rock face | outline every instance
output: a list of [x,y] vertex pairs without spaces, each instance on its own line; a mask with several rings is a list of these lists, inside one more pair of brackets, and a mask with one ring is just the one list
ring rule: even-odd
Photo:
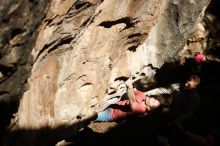
[[220,2],[216,0],[213,0],[210,4],[206,11],[202,21],[201,22],[197,24],[192,37],[188,40],[187,44],[185,45],[183,50],[181,51],[180,56],[188,57],[194,57],[196,54],[201,53],[205,54],[207,59],[212,60],[218,61],[219,63],[219,52],[218,54],[219,49],[218,48],[220,47],[219,34],[220,28],[218,24],[219,24],[219,15],[220,13],[218,7],[220,4]]
[[171,0],[167,1],[163,0],[86,0],[52,0],[46,16],[41,25],[37,40],[32,52],[34,62],[30,77],[28,81],[29,87],[21,99],[17,117],[18,121],[16,125],[20,129],[37,129],[45,127],[53,128],[58,126],[75,124],[76,127],[80,127],[81,123],[86,119],[92,116],[92,108],[90,102],[94,97],[101,98],[105,95],[105,90],[113,83],[116,78],[124,77],[128,77],[138,71],[142,65],[146,65],[151,64],[155,67],[160,68],[166,62],[172,61],[176,58],[178,53],[183,47],[191,35],[197,23],[201,21],[205,10],[210,1],[206,0]]
[[[34,44],[37,33],[37,29],[44,15],[47,1],[37,1],[31,0],[33,1],[23,0],[18,1],[8,0],[4,0],[0,2],[0,24],[1,28],[0,33],[0,75],[0,87],[1,93],[3,92],[12,98],[13,96],[18,98],[21,93],[23,93],[23,89],[17,88],[19,89],[14,90],[15,87],[22,87],[21,85],[27,82],[26,74],[28,74],[31,68],[26,65],[27,62],[31,63],[30,54]],[[0,101],[6,100],[10,101],[11,100],[17,100],[15,99],[7,99],[1,96]],[[43,13],[39,17],[38,13]]]
[[161,0],[141,1],[131,1],[127,0],[121,1],[110,0],[106,1],[77,1],[73,0],[69,1],[53,0],[43,24],[42,23],[36,44],[32,52],[34,59],[34,63],[31,75],[29,79],[29,89],[22,98],[18,112],[19,126],[27,128],[38,128],[43,126],[53,124],[68,123],[78,116],[81,110],[87,106],[88,101],[93,97],[100,97],[104,96],[106,88],[117,78],[123,76],[128,76],[133,73],[138,71],[141,65],[146,65],[151,64],[155,67],[161,67],[165,61],[171,61],[183,46],[193,30],[197,22],[201,21],[206,5],[205,1],[170,1],[166,2]]
[[17,104],[24,92],[25,85],[31,70],[31,56],[30,54],[34,45],[38,31],[37,29],[42,20],[45,15],[48,0],[20,0],[16,1],[12,0],[1,0],[0,3],[0,66],[0,142],[2,142],[2,136],[4,136],[5,127],[10,123],[10,119],[13,112],[17,110]]

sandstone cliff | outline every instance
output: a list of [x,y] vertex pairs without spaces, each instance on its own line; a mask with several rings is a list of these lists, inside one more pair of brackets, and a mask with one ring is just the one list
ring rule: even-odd
[[[45,8],[31,15],[22,21],[16,21],[22,24],[15,24],[19,28],[13,28],[10,36],[8,45],[11,49],[10,53],[1,60],[1,65],[8,68],[12,68],[16,61],[22,64],[19,58],[14,58],[9,61],[7,58],[12,58],[14,53],[20,53],[19,48],[23,47],[28,55],[31,50],[31,55],[33,60],[33,64],[30,77],[28,79],[28,88],[21,98],[16,118],[14,129],[30,129],[35,130],[43,128],[56,128],[65,125],[65,128],[69,128],[76,132],[83,124],[84,120],[93,118],[94,114],[94,110],[91,106],[90,101],[94,98],[102,98],[105,94],[106,89],[114,82],[116,78],[127,77],[139,71],[141,66],[151,64],[158,69],[166,62],[170,62],[178,58],[178,54],[192,34],[195,29],[197,23],[201,22],[206,8],[210,1],[208,0],[171,0],[167,1],[163,0],[90,0],[51,0],[45,17],[41,23],[34,47],[33,45],[24,46],[21,37],[31,37],[39,22],[42,18]],[[18,82],[12,82],[13,78],[7,80],[13,84],[1,84],[5,90],[6,95],[14,87],[19,87]],[[28,5],[23,4],[22,15],[28,15],[29,10]],[[29,19],[32,19],[36,17],[36,25],[28,25]],[[26,64],[28,57],[25,53],[20,56]],[[19,77],[25,77],[26,69],[18,68],[22,70]],[[29,140],[34,143],[37,141],[37,133]],[[38,1],[36,6],[43,5],[47,1]],[[21,5],[19,3],[12,6],[10,11]],[[26,27],[31,31],[22,33]],[[6,30],[2,35],[9,34]],[[72,134],[67,132],[66,135]],[[17,39],[21,41],[13,41]],[[19,94],[21,89],[18,89]]]
[[167,2],[159,0],[146,1],[77,1],[73,0],[69,1],[61,1],[53,0],[43,23],[42,23],[36,44],[32,51],[34,62],[31,75],[29,79],[29,88],[22,97],[18,113],[19,122],[19,126],[37,128],[46,125],[69,122],[79,115],[80,110],[86,106],[87,101],[96,96],[100,98],[104,96],[106,88],[117,78],[123,76],[128,76],[138,71],[142,65],[146,65],[151,64],[155,67],[160,67],[164,62],[172,60],[183,47],[185,43],[194,29],[196,23],[202,20],[202,17],[207,4],[206,1],[171,1]]

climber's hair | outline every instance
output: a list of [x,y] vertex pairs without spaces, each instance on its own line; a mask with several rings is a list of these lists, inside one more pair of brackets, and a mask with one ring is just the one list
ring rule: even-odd
[[199,76],[195,75],[190,75],[192,76],[189,76],[187,80],[190,81],[195,81],[193,82],[197,83],[197,85],[199,85],[201,81]]

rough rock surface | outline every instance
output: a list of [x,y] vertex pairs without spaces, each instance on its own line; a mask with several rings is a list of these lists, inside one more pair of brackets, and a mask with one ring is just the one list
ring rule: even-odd
[[[17,99],[22,92],[23,94],[23,89],[20,88],[24,85],[27,80],[27,75],[30,71],[31,58],[30,54],[38,32],[37,30],[46,10],[47,1],[37,1],[31,0],[33,1],[23,0],[18,1],[8,0],[4,0],[0,2],[0,24],[1,28],[0,33],[0,70],[1,74],[0,79],[0,92],[3,93],[3,92],[12,98],[17,96]],[[4,98],[2,93],[1,95],[0,102],[4,100],[10,101],[11,99]],[[14,89],[15,87],[19,87],[15,90]],[[26,65],[28,61],[29,65]],[[16,100],[15,98],[11,100]],[[41,15],[37,14],[41,13]]]
[[143,65],[152,64],[156,67],[160,67],[166,61],[171,61],[183,46],[193,31],[196,23],[201,21],[206,5],[205,1],[170,1],[166,2],[161,0],[141,1],[131,1],[127,0],[121,1],[77,1],[73,0],[69,1],[53,0],[47,15],[43,23],[35,46],[32,52],[34,59],[34,63],[31,76],[29,80],[30,89],[23,95],[18,112],[18,123],[19,127],[30,128],[38,128],[44,126],[70,123],[77,117],[84,108],[89,108],[87,103],[91,98],[104,96],[105,90],[116,78],[134,73]]
[[185,57],[187,58],[194,57],[196,54],[201,53],[205,54],[207,59],[212,60],[220,61],[218,53],[219,49],[218,48],[220,47],[219,34],[220,28],[218,24],[219,24],[219,11],[217,7],[219,6],[220,2],[216,0],[213,0],[210,4],[206,11],[202,21],[201,22],[197,24],[192,37],[188,40],[186,45],[185,45],[183,50],[181,51],[179,55],[182,56],[183,62]]
[[193,31],[196,23],[201,21],[206,5],[205,1],[170,1],[166,2],[161,0],[139,1],[133,1],[125,0],[120,2],[115,0],[107,1],[65,1],[53,0],[40,31],[36,44],[32,52],[35,61],[29,81],[30,88],[23,96],[18,113],[19,115],[19,126],[37,128],[45,125],[52,124],[68,123],[79,115],[81,110],[86,107],[88,102],[91,98],[104,96],[106,88],[117,78],[123,76],[127,76],[138,71],[141,65],[146,65],[151,64],[155,67],[161,67],[165,61],[171,61],[183,46]]
[[32,58],[30,54],[34,45],[38,31],[38,27],[46,13],[47,4],[50,1],[46,0],[1,0],[0,3],[0,66],[0,142],[2,142],[2,136],[5,136],[4,132],[6,127],[9,125],[13,113],[17,111],[17,105],[20,99],[23,94],[25,89],[25,85],[27,84],[27,80],[30,74],[32,63]]
[[[52,128],[56,128],[63,125],[69,126],[77,131],[81,126],[84,120],[93,116],[93,111],[90,102],[93,98],[102,98],[105,94],[105,90],[113,83],[116,78],[123,77],[128,77],[138,71],[142,65],[146,65],[151,64],[155,67],[160,68],[166,62],[170,62],[177,58],[177,54],[184,46],[194,30],[197,23],[201,21],[209,0],[171,0],[167,1],[163,0],[122,0],[118,1],[114,0],[52,0],[46,16],[41,25],[37,40],[32,52],[34,62],[30,77],[28,80],[29,87],[21,99],[17,116],[16,128],[21,129],[38,129],[46,127]],[[29,141],[37,141],[36,137]],[[33,136],[37,137],[37,133]]]

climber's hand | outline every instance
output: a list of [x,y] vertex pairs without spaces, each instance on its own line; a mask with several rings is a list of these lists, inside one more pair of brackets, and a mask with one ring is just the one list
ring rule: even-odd
[[131,79],[128,79],[125,83],[128,88],[133,88],[132,81]]

